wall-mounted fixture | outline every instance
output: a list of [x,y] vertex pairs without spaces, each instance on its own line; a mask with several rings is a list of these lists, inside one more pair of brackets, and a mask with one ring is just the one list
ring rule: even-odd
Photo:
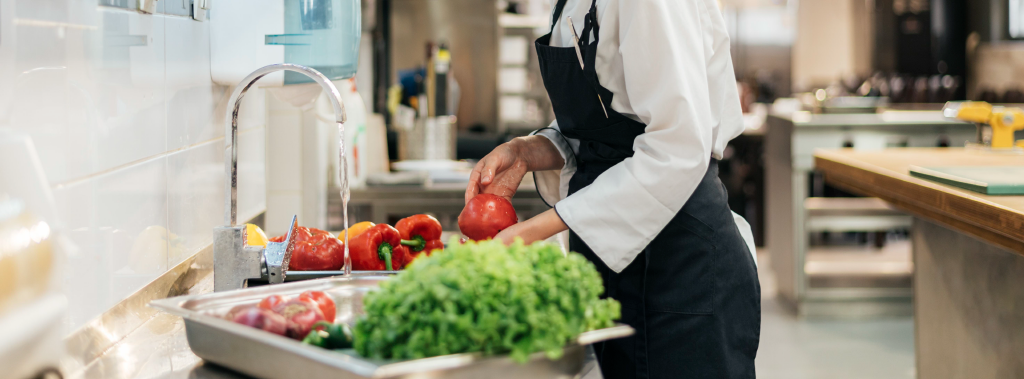
[[[361,30],[360,0],[219,0],[211,14],[211,71],[213,80],[219,84],[234,85],[252,71],[269,64],[290,63],[311,67],[322,73],[330,80],[338,80],[352,77],[356,72]],[[308,77],[289,71],[279,71],[269,75],[261,81],[261,85],[281,85],[313,82]]]

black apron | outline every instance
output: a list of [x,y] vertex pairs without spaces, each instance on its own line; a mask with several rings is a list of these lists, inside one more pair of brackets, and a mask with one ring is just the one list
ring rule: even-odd
[[[728,208],[726,190],[718,178],[718,162],[712,159],[706,174],[683,208],[629,266],[619,274],[609,269],[575,233],[570,230],[570,249],[588,257],[602,275],[607,295],[622,303],[622,321],[636,329],[634,336],[595,345],[595,352],[605,378],[755,378],[754,361],[759,342],[760,322],[760,290],[755,264]],[[594,68],[599,31],[596,4],[592,4],[579,37],[585,64],[582,70],[575,49],[550,46],[550,33],[538,39],[536,44],[543,81],[550,97],[561,134],[581,142],[576,156],[577,170],[569,182],[570,195],[590,184],[605,170],[633,155],[633,140],[645,131],[645,125],[613,110],[611,106],[613,94],[599,83]],[[560,17],[567,0],[558,0],[554,13],[554,21]]]

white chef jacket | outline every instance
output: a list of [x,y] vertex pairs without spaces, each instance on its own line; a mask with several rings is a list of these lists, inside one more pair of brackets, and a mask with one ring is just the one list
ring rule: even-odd
[[[647,125],[644,133],[633,142],[634,155],[604,172],[590,185],[568,197],[568,183],[576,169],[575,155],[580,141],[562,138],[553,130],[542,130],[537,133],[551,140],[564,158],[566,165],[559,171],[536,172],[535,177],[540,194],[549,204],[553,204],[560,217],[613,271],[622,272],[683,207],[707,171],[711,156],[720,160],[728,142],[742,132],[744,127],[730,51],[730,42],[723,18],[715,0],[595,0],[600,29],[595,68],[600,83],[614,94],[610,108]],[[550,44],[557,47],[572,47],[573,39],[566,17],[570,16],[580,34],[592,0],[569,0],[555,25]],[[754,249],[749,224],[734,212],[734,217],[752,253]],[[555,121],[550,128],[559,128]]]

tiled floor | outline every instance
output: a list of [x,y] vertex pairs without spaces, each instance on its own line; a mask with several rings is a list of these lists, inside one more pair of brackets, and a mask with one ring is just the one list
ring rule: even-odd
[[914,363],[913,322],[910,318],[891,319],[871,321],[813,321],[799,320],[780,306],[774,299],[774,279],[767,267],[767,256],[759,254],[759,273],[762,283],[762,323],[760,345],[756,362],[757,376],[761,379],[801,379],[808,378],[821,379],[898,378],[915,378]]

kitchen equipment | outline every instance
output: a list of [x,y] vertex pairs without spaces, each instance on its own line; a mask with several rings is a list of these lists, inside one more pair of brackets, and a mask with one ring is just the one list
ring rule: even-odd
[[393,163],[391,168],[395,171],[426,171],[430,172],[439,171],[464,171],[473,169],[473,165],[465,161],[441,160],[406,160]]
[[423,179],[419,184],[428,186],[440,183],[464,183],[468,184],[470,174],[473,166],[470,162],[464,161],[442,160],[408,160],[404,161],[399,161],[392,164],[393,175],[412,173],[418,173],[422,174]]
[[455,116],[439,116],[437,117],[422,117],[413,119],[410,124],[407,119],[402,124],[396,122],[399,146],[399,159],[403,161],[408,160],[455,160],[456,156],[457,126]]
[[[498,71],[500,67],[497,48],[500,36],[497,10],[493,1],[447,1],[389,0],[386,14],[388,23],[378,24],[378,30],[392,37],[384,47],[378,46],[374,61],[389,62],[387,67],[381,69],[380,74],[395,80],[378,80],[374,92],[380,94],[388,93],[388,86],[399,83],[412,85],[394,98],[407,103],[409,97],[427,92],[425,86],[417,87],[414,80],[401,80],[410,76],[403,75],[418,71],[422,73],[421,78],[427,78],[427,62],[424,48],[429,43],[444,43],[450,53],[450,69],[447,76],[448,98],[443,100],[446,104],[447,113],[435,111],[434,116],[457,115],[460,128],[467,128],[478,125],[493,132],[499,123],[498,113]],[[424,116],[430,116],[429,107],[424,107]],[[437,74],[437,59],[433,68]],[[435,86],[435,97],[440,89]],[[432,103],[438,105],[438,98]]]
[[[246,225],[237,223],[237,164],[238,114],[242,99],[256,81],[271,73],[284,70],[299,73],[307,76],[319,84],[329,95],[335,114],[335,121],[341,129],[345,121],[345,112],[340,93],[331,81],[321,73],[308,67],[291,64],[275,64],[260,68],[247,76],[236,88],[231,97],[234,106],[228,114],[230,121],[225,130],[226,139],[225,170],[226,189],[225,210],[225,226],[214,228],[214,291],[222,291],[244,287],[250,279],[262,280],[272,284],[284,282],[292,250],[292,234],[297,225],[296,217],[293,217],[286,240],[281,243],[269,243],[265,248],[260,246],[250,246],[246,245]],[[336,167],[343,167],[345,163],[339,155],[339,161]],[[346,246],[346,269],[348,266],[348,251]]]
[[1022,147],[1014,147],[1014,131],[1024,130],[1024,110],[1014,107],[993,106],[987,102],[977,101],[968,101],[964,102],[947,102],[943,109],[943,116],[976,123],[978,128],[977,143],[983,143],[983,125],[991,125],[992,133],[990,148],[997,150],[1021,150]]
[[838,113],[842,114],[859,113],[876,113],[881,108],[887,107],[889,103],[889,97],[884,97],[847,96],[829,97],[819,103],[821,113]]
[[534,379],[575,377],[582,371],[586,345],[602,341],[629,336],[635,333],[631,327],[624,325],[582,333],[575,342],[565,347],[563,357],[551,361],[542,353],[532,355],[527,363],[521,365],[507,357],[484,357],[474,354],[458,354],[406,361],[381,361],[362,358],[350,350],[337,352],[302,344],[294,340],[228,321],[218,317],[237,305],[255,304],[267,296],[274,294],[289,296],[310,290],[327,292],[335,301],[338,311],[335,321],[353,324],[356,318],[363,314],[362,297],[389,277],[375,274],[355,274],[350,276],[261,287],[219,293],[185,296],[154,301],[149,305],[166,312],[183,317],[189,346],[195,354],[208,361],[260,378],[301,378],[305,379],[328,378],[336,379],[355,378],[524,378]]
[[[289,63],[312,67],[331,80],[351,78],[356,73],[361,31],[361,5],[359,0],[218,0],[210,17],[211,71],[212,79],[219,84],[234,85],[252,71],[269,64]],[[293,71],[271,72],[263,84],[276,86],[301,83],[313,83],[308,77]]]

